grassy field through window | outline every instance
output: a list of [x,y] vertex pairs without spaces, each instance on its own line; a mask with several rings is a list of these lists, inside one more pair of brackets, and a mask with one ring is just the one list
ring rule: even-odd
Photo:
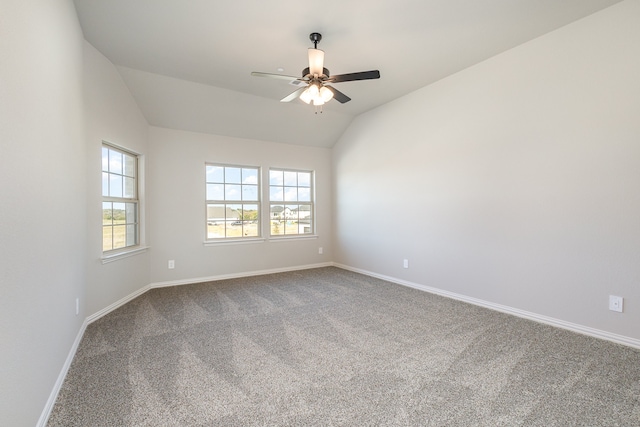
[[103,228],[103,251],[121,248],[126,246],[127,227],[124,220],[114,220],[113,225],[105,226]]
[[207,226],[207,232],[208,238],[218,238],[249,237],[259,237],[259,229],[256,221],[241,221],[235,220],[233,221],[228,221],[210,222]]

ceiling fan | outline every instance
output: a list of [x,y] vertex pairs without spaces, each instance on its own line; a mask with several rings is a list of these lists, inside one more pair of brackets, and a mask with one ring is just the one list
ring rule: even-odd
[[328,84],[351,81],[375,79],[380,78],[380,72],[377,70],[336,75],[332,76],[327,68],[324,68],[324,52],[316,47],[322,38],[322,35],[314,32],[310,34],[309,38],[314,44],[314,48],[308,48],[309,66],[302,71],[302,77],[298,78],[293,76],[258,72],[252,72],[251,76],[265,77],[291,81],[300,81],[304,86],[295,91],[281,100],[281,102],[290,102],[297,98],[308,104],[312,104],[317,107],[323,105],[334,97],[339,103],[345,103],[351,100],[348,96]]

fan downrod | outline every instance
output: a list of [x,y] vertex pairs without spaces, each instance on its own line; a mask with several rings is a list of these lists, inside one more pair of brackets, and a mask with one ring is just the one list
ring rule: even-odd
[[314,48],[317,49],[317,44],[321,41],[322,37],[323,36],[319,33],[318,33],[315,32],[310,34],[309,38],[314,44]]

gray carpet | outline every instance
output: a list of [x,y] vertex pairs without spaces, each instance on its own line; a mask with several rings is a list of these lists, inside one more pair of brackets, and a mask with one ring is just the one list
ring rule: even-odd
[[640,426],[640,351],[429,294],[332,267],[152,290],[88,326],[47,425],[52,426],[560,426]]

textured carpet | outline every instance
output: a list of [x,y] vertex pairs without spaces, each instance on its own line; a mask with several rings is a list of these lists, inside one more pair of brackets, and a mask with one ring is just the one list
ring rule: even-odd
[[640,426],[640,351],[631,349],[332,267],[152,290],[88,326],[47,425],[53,426],[476,426]]

